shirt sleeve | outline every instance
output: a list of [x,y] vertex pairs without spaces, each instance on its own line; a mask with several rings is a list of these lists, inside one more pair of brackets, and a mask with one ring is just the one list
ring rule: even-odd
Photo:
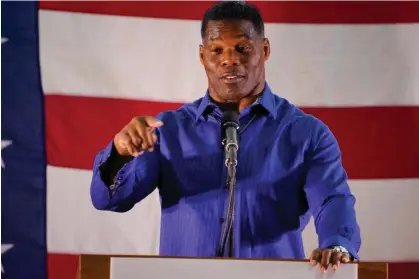
[[134,205],[142,200],[156,189],[160,175],[159,149],[156,145],[153,152],[145,152],[141,155],[136,157],[132,160],[124,165],[118,172],[116,178],[116,182],[108,187],[104,182],[102,173],[104,164],[106,164],[114,147],[113,142],[110,142],[105,149],[99,152],[95,158],[93,168],[93,175],[90,188],[90,194],[93,206],[99,210],[103,210],[119,212],[125,212],[131,209]]
[[319,121],[314,127],[314,134],[312,134],[312,146],[309,163],[307,165],[307,171],[305,187],[305,191],[310,210],[313,215],[316,230],[319,240],[319,248],[326,249],[335,246],[341,246],[347,249],[353,258],[359,260],[358,253],[361,244],[360,229],[356,219],[355,206],[356,200],[350,189],[346,172],[342,164],[341,156],[341,152],[336,139],[326,125]]

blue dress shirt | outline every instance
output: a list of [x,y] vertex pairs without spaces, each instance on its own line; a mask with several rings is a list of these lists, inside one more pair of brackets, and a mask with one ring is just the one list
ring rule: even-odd
[[[239,144],[235,194],[235,218],[233,228],[233,256],[241,258],[305,258],[302,237],[302,232],[309,221],[310,216],[314,217],[320,248],[344,246],[356,260],[361,241],[354,208],[355,198],[350,192],[337,141],[327,126],[318,119],[305,113],[286,100],[274,94],[266,83],[264,91],[257,101],[240,112]],[[222,112],[210,99],[207,91],[205,96],[174,111],[161,112],[157,117],[165,123],[157,132],[158,141],[153,152],[146,152],[128,163],[118,172],[115,184],[107,188],[101,177],[102,166],[107,162],[113,147],[112,142],[103,150],[98,153],[94,162],[91,186],[91,198],[95,209],[119,212],[128,211],[158,187],[162,209],[161,222],[160,255],[207,257],[215,256],[226,208],[228,195],[226,185],[227,170],[224,164],[224,153],[222,145],[220,124]]]

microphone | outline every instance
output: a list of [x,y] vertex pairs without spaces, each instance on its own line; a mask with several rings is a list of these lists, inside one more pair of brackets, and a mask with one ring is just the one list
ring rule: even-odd
[[237,166],[237,155],[238,147],[237,132],[239,128],[238,114],[234,111],[225,111],[222,116],[221,123],[222,128],[224,136],[223,143],[225,150],[225,164],[228,169],[232,165]]
[[226,216],[224,220],[220,241],[216,252],[216,256],[221,257],[223,256],[227,242],[229,243],[229,257],[232,257],[232,252],[233,244],[232,233],[234,217],[234,207],[235,201],[234,196],[234,192],[236,177],[237,156],[238,146],[237,131],[239,128],[239,124],[237,112],[229,110],[223,113],[221,121],[221,125],[223,136],[222,144],[224,145],[225,153],[225,164],[228,170],[227,180],[228,196],[228,202]]

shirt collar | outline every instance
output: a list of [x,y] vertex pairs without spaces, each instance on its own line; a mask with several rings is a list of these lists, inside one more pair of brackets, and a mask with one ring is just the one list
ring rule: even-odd
[[261,106],[265,108],[272,118],[276,118],[277,114],[276,106],[276,102],[275,97],[269,86],[267,82],[265,82],[265,87],[257,101]]
[[212,103],[211,99],[210,98],[208,88],[205,95],[203,98],[202,98],[197,110],[196,117],[196,121],[198,121],[200,117],[204,114],[205,111],[211,107],[215,109],[216,105]]
[[[265,108],[268,113],[269,113],[271,117],[276,118],[277,114],[277,112],[275,109],[275,100],[274,95],[269,86],[267,82],[265,82],[265,87],[261,94],[261,95],[255,102],[252,106],[256,105],[260,105]],[[209,94],[209,92],[207,89],[205,96],[202,98],[197,110],[196,119],[197,121],[207,110],[208,109],[214,109],[218,106],[211,101]]]

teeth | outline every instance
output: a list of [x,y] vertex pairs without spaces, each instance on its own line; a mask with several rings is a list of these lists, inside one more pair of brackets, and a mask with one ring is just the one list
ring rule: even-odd
[[232,79],[237,78],[237,76],[226,76],[227,79]]

